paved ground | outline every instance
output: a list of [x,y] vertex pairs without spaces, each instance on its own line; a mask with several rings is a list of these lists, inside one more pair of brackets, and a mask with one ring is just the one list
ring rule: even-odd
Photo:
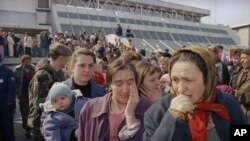
[[17,104],[17,105],[15,117],[14,121],[15,131],[14,130],[15,134],[16,141],[31,141],[31,139],[25,138],[27,137],[23,134],[25,134],[25,130],[22,129],[22,125],[21,116],[18,103]]

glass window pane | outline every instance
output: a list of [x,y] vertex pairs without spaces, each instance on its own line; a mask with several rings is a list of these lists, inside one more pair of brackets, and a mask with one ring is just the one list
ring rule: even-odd
[[105,16],[99,16],[100,21],[108,21],[107,17]]
[[166,27],[171,28],[172,28],[172,25],[167,23],[165,23]]
[[143,25],[142,21],[140,20],[135,20],[135,22],[139,25]]
[[105,35],[112,34],[114,33],[113,29],[111,28],[103,28],[104,30]]
[[159,27],[164,27],[163,23],[159,22],[157,22],[157,23]]
[[157,26],[157,23],[155,22],[150,21],[150,24],[153,26]]
[[134,19],[127,19],[128,23],[132,24],[136,24],[135,23]]
[[112,22],[117,22],[115,17],[108,17],[109,21]]
[[156,32],[156,33],[158,36],[160,40],[166,40],[166,39],[163,33],[161,32]]
[[89,15],[90,19],[90,20],[94,20],[99,21],[99,17],[96,15]]
[[173,33],[172,34],[174,38],[174,40],[179,41],[181,40],[179,36],[177,35],[179,34]]
[[93,33],[94,33],[93,28],[90,26],[83,26],[83,27],[84,32],[88,33],[86,34],[89,35]]
[[188,40],[186,39],[184,34],[178,34],[178,36],[179,36],[181,41],[186,42]]
[[128,23],[126,19],[124,18],[119,18],[120,22],[123,23]]
[[144,31],[142,30],[141,32],[145,39],[151,39],[150,35],[149,35],[148,31]]
[[68,14],[65,12],[57,12],[58,17],[67,18],[68,18]]
[[151,35],[152,39],[159,39],[156,34],[155,32],[151,31],[149,31],[150,35]]
[[79,32],[82,31],[82,26],[80,25],[72,25],[72,26],[74,33],[74,34],[79,35]]
[[142,23],[143,21],[144,25],[149,25],[151,24],[147,21],[143,20]]
[[89,20],[89,16],[86,14],[80,14],[79,17],[80,15],[80,19],[85,19]]
[[169,33],[165,33],[164,31],[164,35],[166,39],[172,41],[173,40]]
[[133,30],[134,34],[135,37],[138,38],[144,38],[139,30]]
[[62,32],[68,31],[66,32],[72,33],[71,25],[65,24],[61,24],[61,26]]
[[195,35],[190,35],[191,38],[193,42],[198,42],[198,40]]
[[190,35],[188,34],[186,34],[186,38],[188,42],[193,42],[193,41]]
[[181,25],[178,25],[179,30],[180,29],[184,29],[185,28]]
[[74,19],[79,19],[78,14],[76,13],[67,13],[69,14],[69,18]]

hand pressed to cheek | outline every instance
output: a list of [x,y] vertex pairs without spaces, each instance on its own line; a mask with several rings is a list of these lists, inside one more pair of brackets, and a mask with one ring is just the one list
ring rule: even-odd
[[129,127],[134,123],[136,122],[135,114],[135,110],[139,102],[139,97],[137,88],[135,84],[131,84],[133,85],[130,85],[130,94],[128,102],[126,106],[125,112],[126,122],[128,127]]

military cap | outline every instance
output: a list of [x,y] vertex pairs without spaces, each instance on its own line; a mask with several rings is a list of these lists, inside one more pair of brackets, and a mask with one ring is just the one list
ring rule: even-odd
[[241,55],[242,54],[250,55],[250,47],[246,48],[241,51]]
[[50,53],[52,54],[57,53],[61,55],[69,56],[72,55],[73,52],[70,48],[63,44],[59,43],[55,43],[51,45],[50,48]]

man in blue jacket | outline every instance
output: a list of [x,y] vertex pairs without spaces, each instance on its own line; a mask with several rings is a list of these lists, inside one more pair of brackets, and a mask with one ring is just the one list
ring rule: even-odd
[[2,59],[0,54],[0,140],[3,141],[13,141],[15,140],[14,133],[14,125],[13,121],[15,108],[15,102],[16,86],[13,72],[12,71],[12,70],[6,67],[1,64]]

